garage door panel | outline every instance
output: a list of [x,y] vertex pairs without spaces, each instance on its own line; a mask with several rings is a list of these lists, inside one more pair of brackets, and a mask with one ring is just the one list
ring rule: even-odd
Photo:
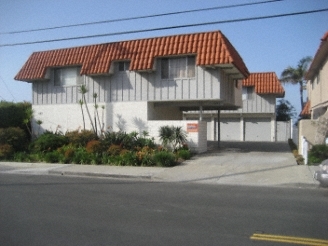
[[245,119],[245,141],[271,141],[271,119],[261,118],[259,119]]
[[240,137],[241,132],[240,131],[240,119],[236,119],[234,118],[227,119],[221,118],[220,125],[220,132],[221,140],[224,141],[240,141],[241,138]]

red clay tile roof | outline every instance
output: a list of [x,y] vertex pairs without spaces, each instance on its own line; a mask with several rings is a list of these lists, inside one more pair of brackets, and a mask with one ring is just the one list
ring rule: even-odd
[[309,80],[313,79],[313,76],[315,76],[318,70],[321,65],[323,60],[328,56],[328,30],[321,39],[321,42],[317,51],[308,70],[308,71],[305,76],[306,79]]
[[255,92],[258,94],[276,94],[281,97],[284,97],[285,92],[283,87],[282,86],[275,73],[273,72],[263,72],[261,73],[251,73],[249,77],[248,78],[243,80],[242,85],[246,87],[253,86],[255,87]]
[[247,68],[239,54],[224,35],[219,31],[189,34],[161,37],[136,40],[118,42],[54,50],[37,52],[33,53],[15,77],[16,80],[29,81],[44,79],[46,73],[46,69],[50,67],[56,67],[78,65],[82,66],[81,73],[86,75],[103,74],[108,73],[112,61],[121,60],[130,60],[130,70],[141,71],[148,70],[152,70],[154,65],[154,59],[158,57],[174,55],[182,55],[197,54],[196,64],[200,66],[213,65],[223,65],[227,64],[232,65],[237,68],[243,77],[248,77],[249,73]]
[[307,116],[311,115],[311,110],[310,112],[311,106],[310,101],[307,101],[302,110],[300,114],[300,116]]

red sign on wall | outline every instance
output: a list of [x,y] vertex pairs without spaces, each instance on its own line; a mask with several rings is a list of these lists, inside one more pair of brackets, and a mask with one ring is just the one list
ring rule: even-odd
[[187,123],[187,132],[198,132],[198,123]]

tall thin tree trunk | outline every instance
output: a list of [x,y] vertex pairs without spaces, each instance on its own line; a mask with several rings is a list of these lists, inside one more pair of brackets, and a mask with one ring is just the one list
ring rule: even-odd
[[94,126],[92,118],[87,105],[85,94],[83,94],[83,99],[85,103],[86,108],[88,116],[90,120],[91,125],[94,132],[95,134],[96,132],[96,131]]
[[299,81],[300,91],[300,96],[301,106],[301,110],[302,110],[304,106],[303,93],[303,85],[302,81]]

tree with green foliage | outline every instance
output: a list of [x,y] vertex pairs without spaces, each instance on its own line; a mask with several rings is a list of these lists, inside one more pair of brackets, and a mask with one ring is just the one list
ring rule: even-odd
[[303,89],[306,83],[305,76],[306,73],[309,65],[312,60],[312,58],[308,56],[303,58],[298,62],[297,67],[293,67],[289,66],[285,69],[282,72],[280,80],[284,83],[298,84],[299,86],[300,98],[301,106],[302,110],[304,106],[303,91]]
[[295,117],[296,115],[296,111],[295,109],[288,100],[286,100],[282,99],[278,101],[278,105],[276,107],[276,120],[279,121],[288,121]]

